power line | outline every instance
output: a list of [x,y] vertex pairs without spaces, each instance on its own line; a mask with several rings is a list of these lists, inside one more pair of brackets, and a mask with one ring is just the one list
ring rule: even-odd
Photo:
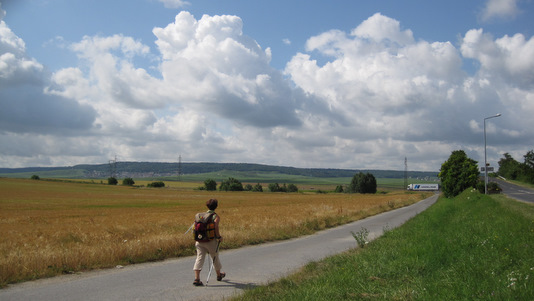
[[115,154],[115,158],[112,160],[108,160],[110,173],[110,178],[116,178],[117,176],[117,157]]
[[182,161],[181,163],[182,158],[180,154],[179,156],[178,167],[178,181],[181,181],[182,167]]
[[405,161],[404,178],[404,189],[406,189],[408,184],[408,172],[407,157],[405,157],[405,158],[404,162]]

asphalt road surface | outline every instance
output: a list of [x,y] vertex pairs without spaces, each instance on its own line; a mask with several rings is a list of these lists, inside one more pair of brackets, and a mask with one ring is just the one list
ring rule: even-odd
[[[0,290],[0,301],[18,300],[109,300],[220,300],[241,293],[244,289],[266,284],[288,275],[311,261],[317,261],[326,257],[343,252],[358,246],[350,231],[357,232],[364,228],[369,230],[369,241],[383,234],[384,229],[394,229],[434,204],[438,197],[438,194],[410,206],[384,213],[346,225],[326,230],[306,237],[230,250],[221,251],[219,255],[227,276],[223,281],[217,282],[214,271],[207,287],[194,287],[192,284],[194,277],[192,269],[195,257],[189,257],[144,264],[139,264],[107,270],[55,277],[13,285]],[[207,259],[200,278],[205,284],[209,268]]]
[[534,203],[534,190],[529,188],[522,187],[505,181],[497,178],[493,178],[490,180],[497,182],[499,186],[503,189],[502,193],[511,198],[516,199],[520,201],[530,203]]

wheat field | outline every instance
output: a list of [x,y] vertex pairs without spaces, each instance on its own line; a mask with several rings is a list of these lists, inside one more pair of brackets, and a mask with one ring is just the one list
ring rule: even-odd
[[[409,193],[402,191],[371,195],[350,194],[222,192],[212,192],[196,190],[183,186],[168,188],[143,188],[77,183],[0,178],[0,285],[86,270],[104,268],[194,254],[194,242],[191,233],[184,234],[191,225],[195,212],[206,211],[205,202],[210,198],[217,198],[220,202],[217,211],[221,218],[221,235],[225,238],[221,248],[236,248],[240,246],[300,236],[417,202],[423,198],[425,194]],[[192,183],[194,187],[202,186]]]

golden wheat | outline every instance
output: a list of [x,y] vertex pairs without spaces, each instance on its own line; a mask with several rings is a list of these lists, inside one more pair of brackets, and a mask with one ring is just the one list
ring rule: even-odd
[[0,286],[9,283],[92,269],[194,254],[194,243],[191,233],[183,235],[191,224],[195,213],[205,210],[205,201],[210,198],[218,198],[219,204],[218,213],[221,217],[221,232],[224,237],[223,248],[231,248],[274,240],[291,238],[352,221],[371,215],[407,205],[422,199],[422,195],[397,192],[379,195],[292,193],[212,192],[173,188],[155,189],[88,184],[12,179],[0,179]]

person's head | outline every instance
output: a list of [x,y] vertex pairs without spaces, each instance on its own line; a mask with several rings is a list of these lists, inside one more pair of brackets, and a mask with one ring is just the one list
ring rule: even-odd
[[217,199],[210,199],[206,202],[206,206],[207,206],[209,210],[215,210],[217,208],[218,204],[218,203]]

